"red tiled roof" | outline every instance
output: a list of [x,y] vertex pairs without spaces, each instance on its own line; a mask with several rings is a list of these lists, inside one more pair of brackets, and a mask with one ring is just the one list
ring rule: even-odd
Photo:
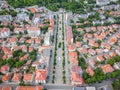
[[12,90],[11,86],[0,86],[0,90]]
[[114,69],[111,65],[107,64],[101,67],[102,69],[105,74],[108,73],[115,71],[114,70]]
[[15,73],[12,79],[13,82],[19,82],[21,80],[22,74],[20,73]]
[[76,47],[81,47],[82,43],[77,41],[76,43]]
[[24,82],[31,82],[33,78],[33,74],[24,74],[23,79]]
[[41,86],[17,86],[16,90],[42,90],[44,88]]
[[90,76],[93,76],[94,74],[94,72],[90,66],[88,66],[86,70],[87,74],[88,72]]
[[2,76],[2,81],[5,82],[9,81],[11,74],[9,73],[7,74]]
[[82,69],[81,67],[76,65],[77,66],[72,66],[71,71],[74,72],[78,73],[83,70]]
[[46,80],[47,75],[47,71],[45,70],[38,70],[37,69],[36,74],[35,80]]
[[75,51],[76,48],[75,45],[71,44],[69,45],[68,46],[68,50],[71,51]]
[[78,74],[74,72],[73,71],[72,76],[71,78],[73,82],[80,82],[82,86],[84,83],[85,83],[83,78]]
[[104,61],[104,59],[100,54],[98,57],[97,55],[97,60],[100,61]]
[[7,65],[3,65],[5,66],[2,66],[0,70],[1,72],[5,72],[9,70],[10,67]]

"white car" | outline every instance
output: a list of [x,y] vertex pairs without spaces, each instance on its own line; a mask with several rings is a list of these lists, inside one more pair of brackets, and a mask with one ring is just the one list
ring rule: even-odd
[[61,61],[61,57],[58,57],[58,60]]

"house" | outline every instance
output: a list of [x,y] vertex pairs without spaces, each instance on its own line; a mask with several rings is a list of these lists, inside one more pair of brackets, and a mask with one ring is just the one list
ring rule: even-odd
[[71,77],[71,81],[72,85],[79,86],[81,86],[85,84],[85,83],[84,79],[78,74],[79,73],[73,72]]
[[11,15],[0,15],[0,21],[3,22],[11,22],[13,19]]
[[43,69],[39,70],[36,71],[35,82],[38,83],[46,83],[47,73],[47,71]]
[[116,48],[116,52],[119,56],[120,54],[120,48],[118,48],[117,50]]
[[97,54],[99,54],[103,53],[103,49],[96,49]]
[[18,22],[23,21],[29,21],[29,15],[26,13],[24,12],[20,12],[22,13],[18,13],[17,16],[17,20]]
[[29,54],[26,54],[19,59],[22,61],[24,61],[28,59]]
[[21,39],[20,37],[19,43],[25,43],[26,38],[22,37]]
[[76,42],[76,47],[79,48],[82,46],[82,43],[77,41]]
[[102,69],[105,74],[108,73],[115,71],[114,70],[114,69],[111,65],[107,64],[100,67],[102,68]]
[[90,59],[89,61],[89,65],[92,67],[94,67],[94,66],[96,63],[94,59]]
[[110,38],[108,42],[109,43],[112,45],[116,43],[117,42],[117,38],[118,37],[114,36]]
[[29,46],[28,51],[31,52],[35,49],[31,46]]
[[27,29],[23,28],[19,28],[17,26],[14,30],[14,33],[19,34],[19,33],[23,33],[24,35],[24,31]]
[[70,44],[74,43],[73,42],[73,38],[72,27],[70,26],[68,26],[66,27],[67,31],[66,30],[67,38],[67,42]]
[[16,90],[43,90],[43,87],[41,86],[18,86],[17,85]]
[[108,53],[104,54],[104,57],[107,59],[111,59],[112,57],[108,54],[106,54]]
[[11,50],[9,47],[4,47],[6,46],[2,47],[2,52],[3,50],[4,54],[7,54],[12,51]]
[[35,42],[36,44],[40,44],[41,42],[41,38],[37,37],[39,38],[35,38]]
[[34,7],[30,7],[27,9],[33,13],[39,12],[38,11],[38,10],[36,6],[32,6]]
[[12,90],[12,87],[10,86],[0,86],[0,90]]
[[2,76],[2,82],[9,82],[9,81],[11,77],[11,73],[7,73],[7,74]]
[[26,83],[34,81],[33,80],[33,74],[27,73],[29,74],[24,74],[23,77],[23,81]]
[[34,44],[35,40],[36,39],[33,38],[26,40],[26,43]]
[[21,46],[13,46],[12,49],[14,51],[20,50],[21,48]]
[[73,51],[75,52],[69,52],[69,57],[70,63],[74,65],[78,65],[78,56],[77,52]]
[[27,47],[28,46],[25,45],[21,46],[23,52],[27,52]]
[[0,28],[0,38],[6,38],[10,36],[11,32],[9,28]]
[[35,69],[39,69],[39,67],[41,63],[42,62],[36,61],[32,63],[32,67],[35,67]]
[[71,90],[85,90],[85,87],[73,87],[73,89]]
[[52,37],[53,34],[54,28],[55,27],[48,27],[48,31]]
[[80,13],[79,18],[87,19],[89,15],[87,14],[81,14]]
[[36,27],[29,27],[28,26],[27,31],[30,36],[36,36],[34,37],[39,36],[40,36],[41,33],[40,28]]
[[54,25],[54,19],[49,19],[50,24],[48,25],[51,27],[55,26]]
[[68,51],[75,51],[76,49],[75,45],[71,44],[69,44],[68,47]]
[[14,73],[14,74],[11,81],[17,83],[19,83],[20,82],[22,77],[22,73]]
[[96,51],[92,49],[89,49],[88,52],[89,54],[94,55],[96,54]]
[[94,72],[90,66],[87,66],[86,72],[91,76],[95,75],[94,74]]
[[116,69],[120,69],[120,62],[116,62],[116,64],[115,62],[113,67]]
[[35,12],[33,19],[33,21],[34,25],[38,25],[38,24],[40,21],[40,14],[36,13]]
[[88,87],[87,85],[86,90],[96,90],[96,88],[91,86]]
[[45,35],[44,41],[44,45],[47,46],[49,46],[51,44],[50,33],[47,32]]
[[0,70],[1,73],[5,73],[4,74],[9,72],[10,68],[8,65],[5,65],[1,67]]
[[110,0],[95,0],[97,5],[102,6],[102,5],[106,5],[110,3]]
[[118,55],[113,51],[114,52],[109,52],[109,55],[112,57],[114,57]]
[[104,60],[103,56],[99,55],[98,54],[97,59],[99,62],[104,61]]
[[17,37],[10,37],[12,38],[7,38],[7,41],[9,45],[14,45],[12,46],[16,45],[17,41],[18,41]]
[[79,51],[84,54],[87,54],[88,51],[86,47],[81,47],[80,49],[79,47]]
[[83,72],[81,67],[76,65],[71,67],[71,72],[75,72],[82,75]]

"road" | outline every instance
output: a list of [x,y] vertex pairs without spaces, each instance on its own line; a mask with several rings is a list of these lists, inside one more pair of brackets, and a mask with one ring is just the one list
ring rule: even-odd
[[70,74],[71,76],[70,71],[70,66],[68,62],[68,60],[69,62],[68,57],[69,59],[68,54],[67,44],[66,31],[67,22],[66,24],[67,20],[66,16],[67,18],[66,12],[63,12],[63,19],[64,23],[63,21],[64,29],[64,41],[65,47],[64,45],[65,51],[65,64],[66,78],[67,84],[70,84]]
[[54,84],[47,84],[43,86],[45,87],[43,88],[46,88],[48,90],[73,90],[73,86],[69,85],[61,84],[62,85]]
[[54,46],[55,48],[56,37],[57,25],[58,21],[57,14],[55,15],[56,17],[56,24],[54,28],[54,35],[53,33],[54,37],[54,41],[52,51],[52,56],[49,63],[49,67],[48,78],[47,83],[52,83],[53,70],[53,66],[54,54],[55,50]]
[[55,83],[60,84],[62,84],[63,83],[62,78],[63,74],[62,76],[62,63],[63,59],[62,54],[62,44],[61,46],[61,47],[58,47],[60,43],[62,43],[62,29],[61,31],[62,27],[62,14],[61,13],[57,16],[59,16],[58,25],[58,31],[57,40],[58,38],[57,43],[57,50],[56,63],[57,63],[56,66],[55,73],[56,71],[55,76]]

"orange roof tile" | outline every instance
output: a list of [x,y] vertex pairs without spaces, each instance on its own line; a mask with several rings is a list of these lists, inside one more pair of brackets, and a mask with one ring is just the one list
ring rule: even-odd
[[35,38],[35,43],[40,43],[41,42],[41,38]]
[[12,79],[13,82],[19,82],[21,80],[22,74],[20,73],[15,73]]
[[104,59],[100,54],[98,57],[97,55],[97,60],[100,61],[104,61]]
[[17,86],[16,90],[42,90],[44,88],[41,86]]
[[9,73],[7,74],[2,76],[2,81],[4,82],[9,81],[11,74]]
[[69,45],[68,46],[68,50],[71,51],[75,51],[76,48],[75,45],[71,44]]
[[81,47],[82,43],[77,41],[76,43],[76,47]]
[[73,71],[72,76],[71,78],[73,82],[80,82],[82,86],[85,82],[84,79],[78,74],[74,72]]
[[90,66],[88,66],[86,70],[87,74],[88,72],[90,76],[93,76],[94,74],[94,72]]
[[113,43],[117,42],[117,37],[114,36],[109,39],[110,44],[115,44]]
[[81,53],[85,53],[84,54],[88,52],[87,48],[83,47],[82,47],[79,49]]
[[32,7],[28,9],[33,13],[37,12],[38,10],[36,8]]
[[37,69],[36,74],[35,80],[46,80],[47,75],[47,71],[45,70],[38,70]]
[[111,59],[112,57],[108,54],[104,54],[104,57],[107,59]]
[[11,86],[0,86],[0,90],[12,90]]
[[105,74],[108,73],[115,71],[114,70],[114,69],[111,65],[107,64],[103,66],[101,66],[101,67],[103,71]]
[[24,74],[23,79],[24,82],[32,82],[33,76],[33,74]]
[[5,72],[9,70],[10,67],[7,65],[3,65],[5,66],[2,66],[0,70],[1,72]]
[[109,55],[113,57],[115,57],[117,54],[114,52],[109,52]]
[[69,52],[69,57],[72,58],[77,58],[78,56],[77,52]]

